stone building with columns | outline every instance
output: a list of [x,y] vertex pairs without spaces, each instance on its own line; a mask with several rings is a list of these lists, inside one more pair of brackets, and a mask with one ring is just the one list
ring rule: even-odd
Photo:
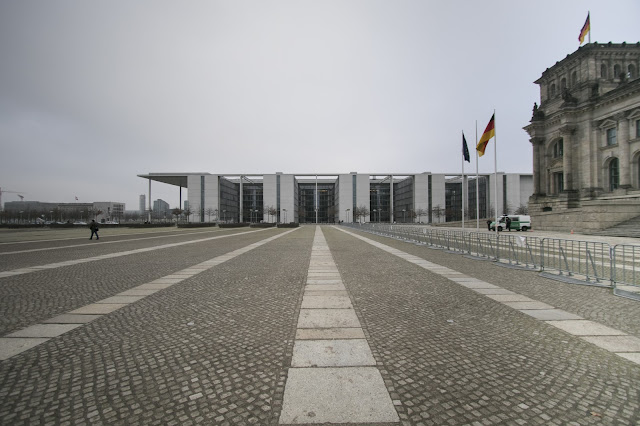
[[606,44],[590,43],[582,47],[543,72],[542,76],[535,82],[540,88],[540,105],[535,104],[530,124],[525,127],[533,147],[533,194],[529,201],[529,210],[537,229],[595,231],[607,228],[640,215],[640,79],[638,75],[640,68],[640,44]]

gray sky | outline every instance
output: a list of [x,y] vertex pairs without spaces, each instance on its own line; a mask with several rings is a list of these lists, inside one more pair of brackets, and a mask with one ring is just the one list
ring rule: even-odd
[[[534,102],[539,102],[538,86],[533,83],[545,69],[579,48],[578,35],[590,9],[593,42],[640,42],[640,1],[371,1],[109,1],[2,1],[0,5],[0,188],[23,191],[27,200],[70,202],[120,201],[137,210],[139,194],[147,193],[147,182],[135,175],[150,172],[199,172],[224,173],[444,172],[459,173],[461,166],[461,130],[465,132],[472,155],[472,164],[465,163],[465,172],[475,172],[475,121],[481,135],[495,108],[499,171],[531,173],[533,150],[522,127],[528,124]],[[163,198],[175,207],[178,201],[178,189],[154,182],[152,198]],[[493,172],[493,139],[479,163],[480,172]],[[18,200],[16,194],[5,194],[2,202]]]

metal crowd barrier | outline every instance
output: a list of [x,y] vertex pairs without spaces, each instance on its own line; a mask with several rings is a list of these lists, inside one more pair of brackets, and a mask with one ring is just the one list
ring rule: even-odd
[[549,277],[564,281],[601,286],[613,287],[615,294],[640,299],[640,245],[611,245],[599,242],[530,237],[523,233],[501,233],[497,235],[493,233],[458,230],[450,230],[414,225],[382,224],[378,223],[350,224],[342,224],[344,226],[379,235],[434,248],[442,249],[472,257],[494,261],[505,266],[538,271]]

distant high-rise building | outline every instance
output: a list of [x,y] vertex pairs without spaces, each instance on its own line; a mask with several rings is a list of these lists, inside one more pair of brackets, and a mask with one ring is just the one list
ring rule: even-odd
[[146,210],[146,196],[143,194],[139,196],[139,209],[141,214],[144,214]]
[[161,216],[165,213],[167,213],[170,209],[170,207],[168,203],[161,199],[158,199],[153,202],[153,212],[158,215]]
[[189,208],[189,202],[188,200],[184,200],[183,205],[184,206],[183,209],[186,210]]

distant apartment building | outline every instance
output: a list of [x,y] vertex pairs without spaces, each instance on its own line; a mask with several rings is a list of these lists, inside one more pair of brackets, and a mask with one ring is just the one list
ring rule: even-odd
[[143,194],[142,193],[139,197],[139,211],[142,215],[143,214],[145,213],[147,209],[146,204],[146,196]]
[[47,221],[62,222],[86,221],[93,219],[100,222],[111,221],[119,221],[124,217],[125,203],[111,202],[77,203],[55,203],[32,201],[13,201],[5,203],[5,210],[6,214],[14,214],[22,212],[23,219],[33,221],[37,218]]
[[168,203],[161,199],[158,199],[153,202],[153,213],[159,217],[163,217],[165,215],[169,213],[170,209],[169,203]]

